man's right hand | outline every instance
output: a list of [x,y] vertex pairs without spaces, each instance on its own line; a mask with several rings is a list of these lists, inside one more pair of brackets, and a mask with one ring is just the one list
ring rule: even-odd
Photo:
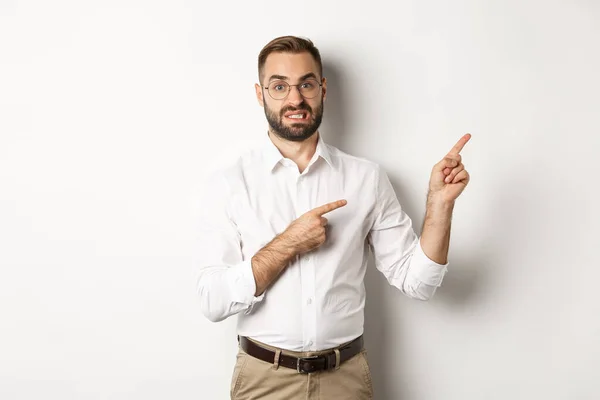
[[287,227],[285,231],[281,233],[280,238],[284,240],[287,245],[291,246],[295,254],[303,254],[322,245],[326,239],[326,228],[328,221],[323,215],[346,205],[347,200],[338,200],[313,209],[305,213],[295,220]]
[[326,226],[328,221],[323,215],[347,204],[347,200],[339,200],[321,206],[307,212],[292,222],[285,231],[278,235],[252,257],[251,263],[256,285],[255,297],[261,295],[295,256],[309,251],[323,244],[326,239]]

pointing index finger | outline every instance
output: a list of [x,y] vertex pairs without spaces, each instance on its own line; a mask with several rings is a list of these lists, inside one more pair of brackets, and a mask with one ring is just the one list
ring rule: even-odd
[[348,202],[345,200],[337,200],[339,201],[332,202],[318,207],[312,210],[313,213],[315,213],[320,216],[341,207],[345,206]]
[[471,134],[467,133],[459,140],[451,150],[448,154],[459,154],[460,152],[466,144],[470,139],[471,138]]

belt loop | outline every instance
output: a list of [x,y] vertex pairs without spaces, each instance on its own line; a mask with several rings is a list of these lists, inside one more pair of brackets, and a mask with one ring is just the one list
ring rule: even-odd
[[335,349],[334,350],[336,356],[335,369],[336,370],[338,370],[340,367],[340,350],[337,348]]
[[281,351],[280,349],[276,349],[275,352],[274,360],[273,364],[273,369],[276,370],[279,368],[280,359]]

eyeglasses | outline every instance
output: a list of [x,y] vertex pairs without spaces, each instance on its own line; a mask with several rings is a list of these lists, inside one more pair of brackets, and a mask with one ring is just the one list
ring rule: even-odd
[[322,85],[321,83],[314,79],[305,79],[302,83],[295,85],[291,85],[284,81],[280,80],[272,81],[266,86],[261,85],[261,87],[266,88],[271,98],[275,100],[280,100],[284,99],[289,95],[292,86],[296,86],[300,94],[307,99],[311,99],[317,96]]

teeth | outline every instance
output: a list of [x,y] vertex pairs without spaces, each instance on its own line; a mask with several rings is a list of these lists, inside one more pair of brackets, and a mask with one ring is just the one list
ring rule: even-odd
[[294,114],[296,115],[291,115],[287,117],[289,118],[302,118],[305,116],[302,114]]

